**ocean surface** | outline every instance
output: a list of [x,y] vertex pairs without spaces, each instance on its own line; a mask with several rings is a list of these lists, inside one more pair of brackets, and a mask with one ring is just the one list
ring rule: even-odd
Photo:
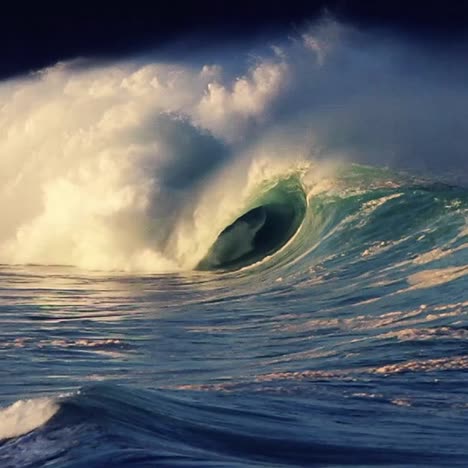
[[[468,425],[468,289],[468,190],[460,187],[395,179],[395,175],[370,167],[353,166],[346,169],[334,189],[301,199],[299,179],[275,180],[256,197],[265,207],[273,200],[304,216],[296,232],[280,249],[249,265],[261,247],[252,243],[250,251],[241,253],[242,267],[223,268],[223,255],[230,266],[237,241],[220,236],[218,242],[231,243],[231,250],[218,248],[217,264],[211,257],[212,269],[178,274],[135,274],[84,272],[67,266],[1,266],[0,317],[0,438],[1,467],[156,466],[345,466],[466,466],[468,459],[467,431]],[[263,230],[248,220],[246,229]]]
[[275,38],[264,44],[219,46],[171,55],[170,49],[100,63],[83,59],[62,63],[0,84],[0,468],[320,466],[468,467],[468,127],[467,62],[462,50],[424,47],[379,31],[365,33],[329,19],[289,38]]

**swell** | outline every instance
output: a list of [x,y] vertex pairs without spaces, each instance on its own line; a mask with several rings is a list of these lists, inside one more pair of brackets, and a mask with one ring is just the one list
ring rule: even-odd
[[[468,190],[463,187],[444,184],[429,181],[422,183],[382,169],[355,165],[347,168],[333,182],[332,188],[310,196],[301,226],[297,234],[285,247],[258,268],[294,268],[301,270],[325,261],[330,269],[353,266],[361,267],[366,261],[370,270],[381,262],[386,262],[390,268],[402,260],[422,268],[432,261],[447,262],[454,252],[463,251],[466,245],[466,227],[468,212]],[[463,259],[461,255],[458,260],[453,257],[447,266],[464,266]],[[362,270],[356,268],[356,275]]]
[[[153,463],[168,465],[198,466],[202,463],[221,463],[225,466],[241,466],[247,463],[263,466],[281,463],[311,465],[326,463],[346,464],[350,461],[369,465],[410,463],[414,465],[425,465],[429,462],[456,459],[450,455],[386,447],[374,446],[368,442],[362,445],[339,445],[326,438],[326,430],[322,433],[311,430],[320,423],[309,419],[314,413],[312,403],[308,409],[308,417],[279,416],[269,405],[277,406],[280,402],[270,395],[233,395],[218,401],[208,393],[145,391],[122,386],[102,384],[83,388],[76,394],[60,400],[60,410],[47,424],[29,434],[0,444],[0,458],[6,468],[26,464],[28,451],[40,446],[33,455],[35,464],[52,463],[65,467],[86,466],[124,466],[135,463],[140,466]],[[242,400],[242,410],[237,404]]]

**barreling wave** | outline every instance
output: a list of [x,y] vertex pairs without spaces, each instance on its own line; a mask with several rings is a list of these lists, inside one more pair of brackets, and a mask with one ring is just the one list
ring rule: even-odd
[[[342,167],[327,184],[322,184],[320,191],[313,185],[308,187],[307,204],[298,192],[285,198],[289,203],[295,203],[298,225],[271,216],[271,221],[279,222],[277,227],[270,227],[263,232],[276,247],[264,255],[261,247],[256,251],[255,236],[263,231],[257,229],[259,220],[265,223],[265,214],[254,208],[225,229],[211,249],[205,261],[213,261],[226,244],[235,243],[236,225],[241,222],[253,237],[249,252],[241,260],[240,266],[253,263],[255,273],[273,271],[276,276],[288,272],[301,272],[326,261],[330,269],[343,268],[358,276],[363,268],[372,270],[381,262],[386,262],[389,268],[396,264],[404,271],[406,267],[424,268],[433,261],[455,263],[453,267],[461,266],[460,276],[465,274],[463,253],[466,247],[466,225],[468,213],[468,192],[466,188],[427,180],[419,180],[387,170],[365,166],[354,165]],[[283,242],[277,242],[277,231],[288,233]],[[458,263],[453,256],[454,252],[459,252]],[[281,183],[275,191],[282,194]],[[256,202],[262,206],[260,196]],[[251,237],[243,234],[242,239]]]
[[228,53],[215,63],[192,53],[183,62],[159,62],[152,54],[107,64],[67,63],[0,85],[0,375],[5,377],[0,390],[0,467],[31,466],[229,466],[318,465],[467,466],[466,370],[468,243],[468,191],[466,187],[467,99],[466,66],[455,51],[426,50],[379,31],[366,33],[326,20],[292,39],[274,41],[272,48],[262,47],[243,64]]
[[[183,62],[160,62],[150,55],[109,64],[61,63],[29,76],[0,84],[0,205],[3,211],[0,232],[0,264],[59,264],[104,271],[142,271],[157,273],[195,270],[230,270],[252,265],[277,254],[299,230],[316,241],[316,226],[308,222],[318,203],[308,194],[321,184],[319,175],[310,185],[303,178],[322,171],[332,160],[350,160],[378,167],[409,160],[418,168],[457,170],[465,165],[466,132],[458,125],[450,125],[450,132],[445,132],[447,114],[465,123],[465,79],[452,72],[440,87],[439,62],[431,56],[423,60],[412,60],[424,53],[417,46],[385,41],[328,19],[316,24],[294,39],[277,39],[268,51],[263,48],[245,63],[208,63],[196,56]],[[284,189],[300,166],[310,168],[295,179],[300,189]],[[266,184],[277,184],[268,195],[262,192]],[[306,208],[304,199],[308,197],[312,204]],[[432,140],[425,135],[438,135]]]

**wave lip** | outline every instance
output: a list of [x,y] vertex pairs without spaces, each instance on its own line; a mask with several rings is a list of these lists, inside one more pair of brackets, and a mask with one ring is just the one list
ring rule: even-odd
[[255,263],[274,253],[286,244],[297,231],[303,222],[306,211],[306,195],[295,179],[288,179],[282,181],[255,200],[252,207],[226,227],[218,236],[216,240],[207,253],[197,266],[198,270],[235,270]]
[[13,438],[23,435],[32,431],[43,425],[55,415],[59,409],[59,405],[52,398],[36,398],[38,399],[20,400],[5,408],[0,408],[0,440]]

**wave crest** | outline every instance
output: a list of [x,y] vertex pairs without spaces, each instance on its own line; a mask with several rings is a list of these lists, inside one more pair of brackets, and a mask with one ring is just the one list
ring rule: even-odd
[[32,431],[41,426],[51,419],[59,410],[59,406],[54,399],[48,398],[39,398],[28,400],[20,400],[7,407],[0,410],[0,440],[17,437]]

